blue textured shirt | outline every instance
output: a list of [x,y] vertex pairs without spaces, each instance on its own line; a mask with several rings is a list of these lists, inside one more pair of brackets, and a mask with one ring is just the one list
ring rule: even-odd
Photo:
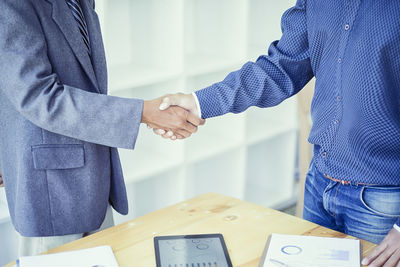
[[315,163],[319,171],[337,179],[381,185],[400,185],[400,0],[325,0],[298,0],[296,6],[285,12],[282,18],[282,38],[270,45],[268,55],[260,56],[256,62],[248,62],[240,70],[230,73],[223,81],[196,92],[204,119],[230,112],[239,113],[251,106],[268,107],[276,105],[300,91],[312,77],[316,76],[316,86],[311,109],[313,125],[309,138],[310,143],[315,144]]

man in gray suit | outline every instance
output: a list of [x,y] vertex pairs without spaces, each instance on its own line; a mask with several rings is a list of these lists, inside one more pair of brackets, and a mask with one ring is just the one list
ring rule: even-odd
[[21,249],[22,254],[34,254],[80,237],[99,228],[104,223],[109,204],[122,215],[128,212],[126,191],[118,153],[116,147],[133,149],[141,121],[152,127],[171,130],[181,138],[189,137],[203,121],[183,109],[174,107],[165,111],[158,110],[161,99],[146,101],[107,96],[107,79],[106,62],[98,18],[94,10],[94,0],[1,0],[0,8],[0,161],[12,223],[22,236]]

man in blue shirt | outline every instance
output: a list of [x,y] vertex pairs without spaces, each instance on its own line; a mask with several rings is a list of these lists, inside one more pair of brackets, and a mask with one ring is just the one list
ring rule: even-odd
[[[219,116],[230,112],[237,113],[245,111],[249,106],[271,107],[298,93],[312,77],[316,78],[315,92],[311,109],[313,124],[308,141],[314,145],[314,158],[306,181],[304,218],[324,226],[381,244],[362,262],[371,266],[398,265],[400,257],[400,233],[397,228],[400,223],[400,44],[400,2],[396,0],[377,1],[345,0],[330,1],[298,0],[295,6],[283,14],[282,21],[282,38],[271,44],[267,55],[260,56],[256,62],[248,62],[240,70],[230,73],[223,81],[189,95],[180,94],[167,96],[160,108],[164,109],[171,105],[178,105],[199,114],[204,118]],[[172,133],[161,132],[166,138]]]

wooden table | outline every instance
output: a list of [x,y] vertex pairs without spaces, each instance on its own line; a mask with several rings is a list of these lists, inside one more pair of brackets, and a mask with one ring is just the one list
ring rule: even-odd
[[[261,256],[268,236],[272,233],[308,235],[348,238],[353,238],[342,233],[331,230],[281,212],[233,198],[213,193],[208,193],[189,200],[154,212],[79,240],[72,242],[49,251],[49,253],[80,249],[103,245],[111,245],[121,267],[148,267],[155,266],[153,237],[157,235],[172,235],[214,233],[223,233],[233,266],[238,267],[252,267],[257,266]],[[362,241],[362,255],[366,255],[376,246],[366,241]]]

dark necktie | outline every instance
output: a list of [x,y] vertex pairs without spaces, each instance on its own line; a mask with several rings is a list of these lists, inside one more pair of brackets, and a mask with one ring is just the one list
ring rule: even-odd
[[90,57],[91,54],[90,42],[89,38],[88,29],[81,7],[80,1],[78,0],[66,0],[67,4],[71,10],[74,17],[77,23],[77,24],[82,36],[82,38],[87,48],[87,50]]

